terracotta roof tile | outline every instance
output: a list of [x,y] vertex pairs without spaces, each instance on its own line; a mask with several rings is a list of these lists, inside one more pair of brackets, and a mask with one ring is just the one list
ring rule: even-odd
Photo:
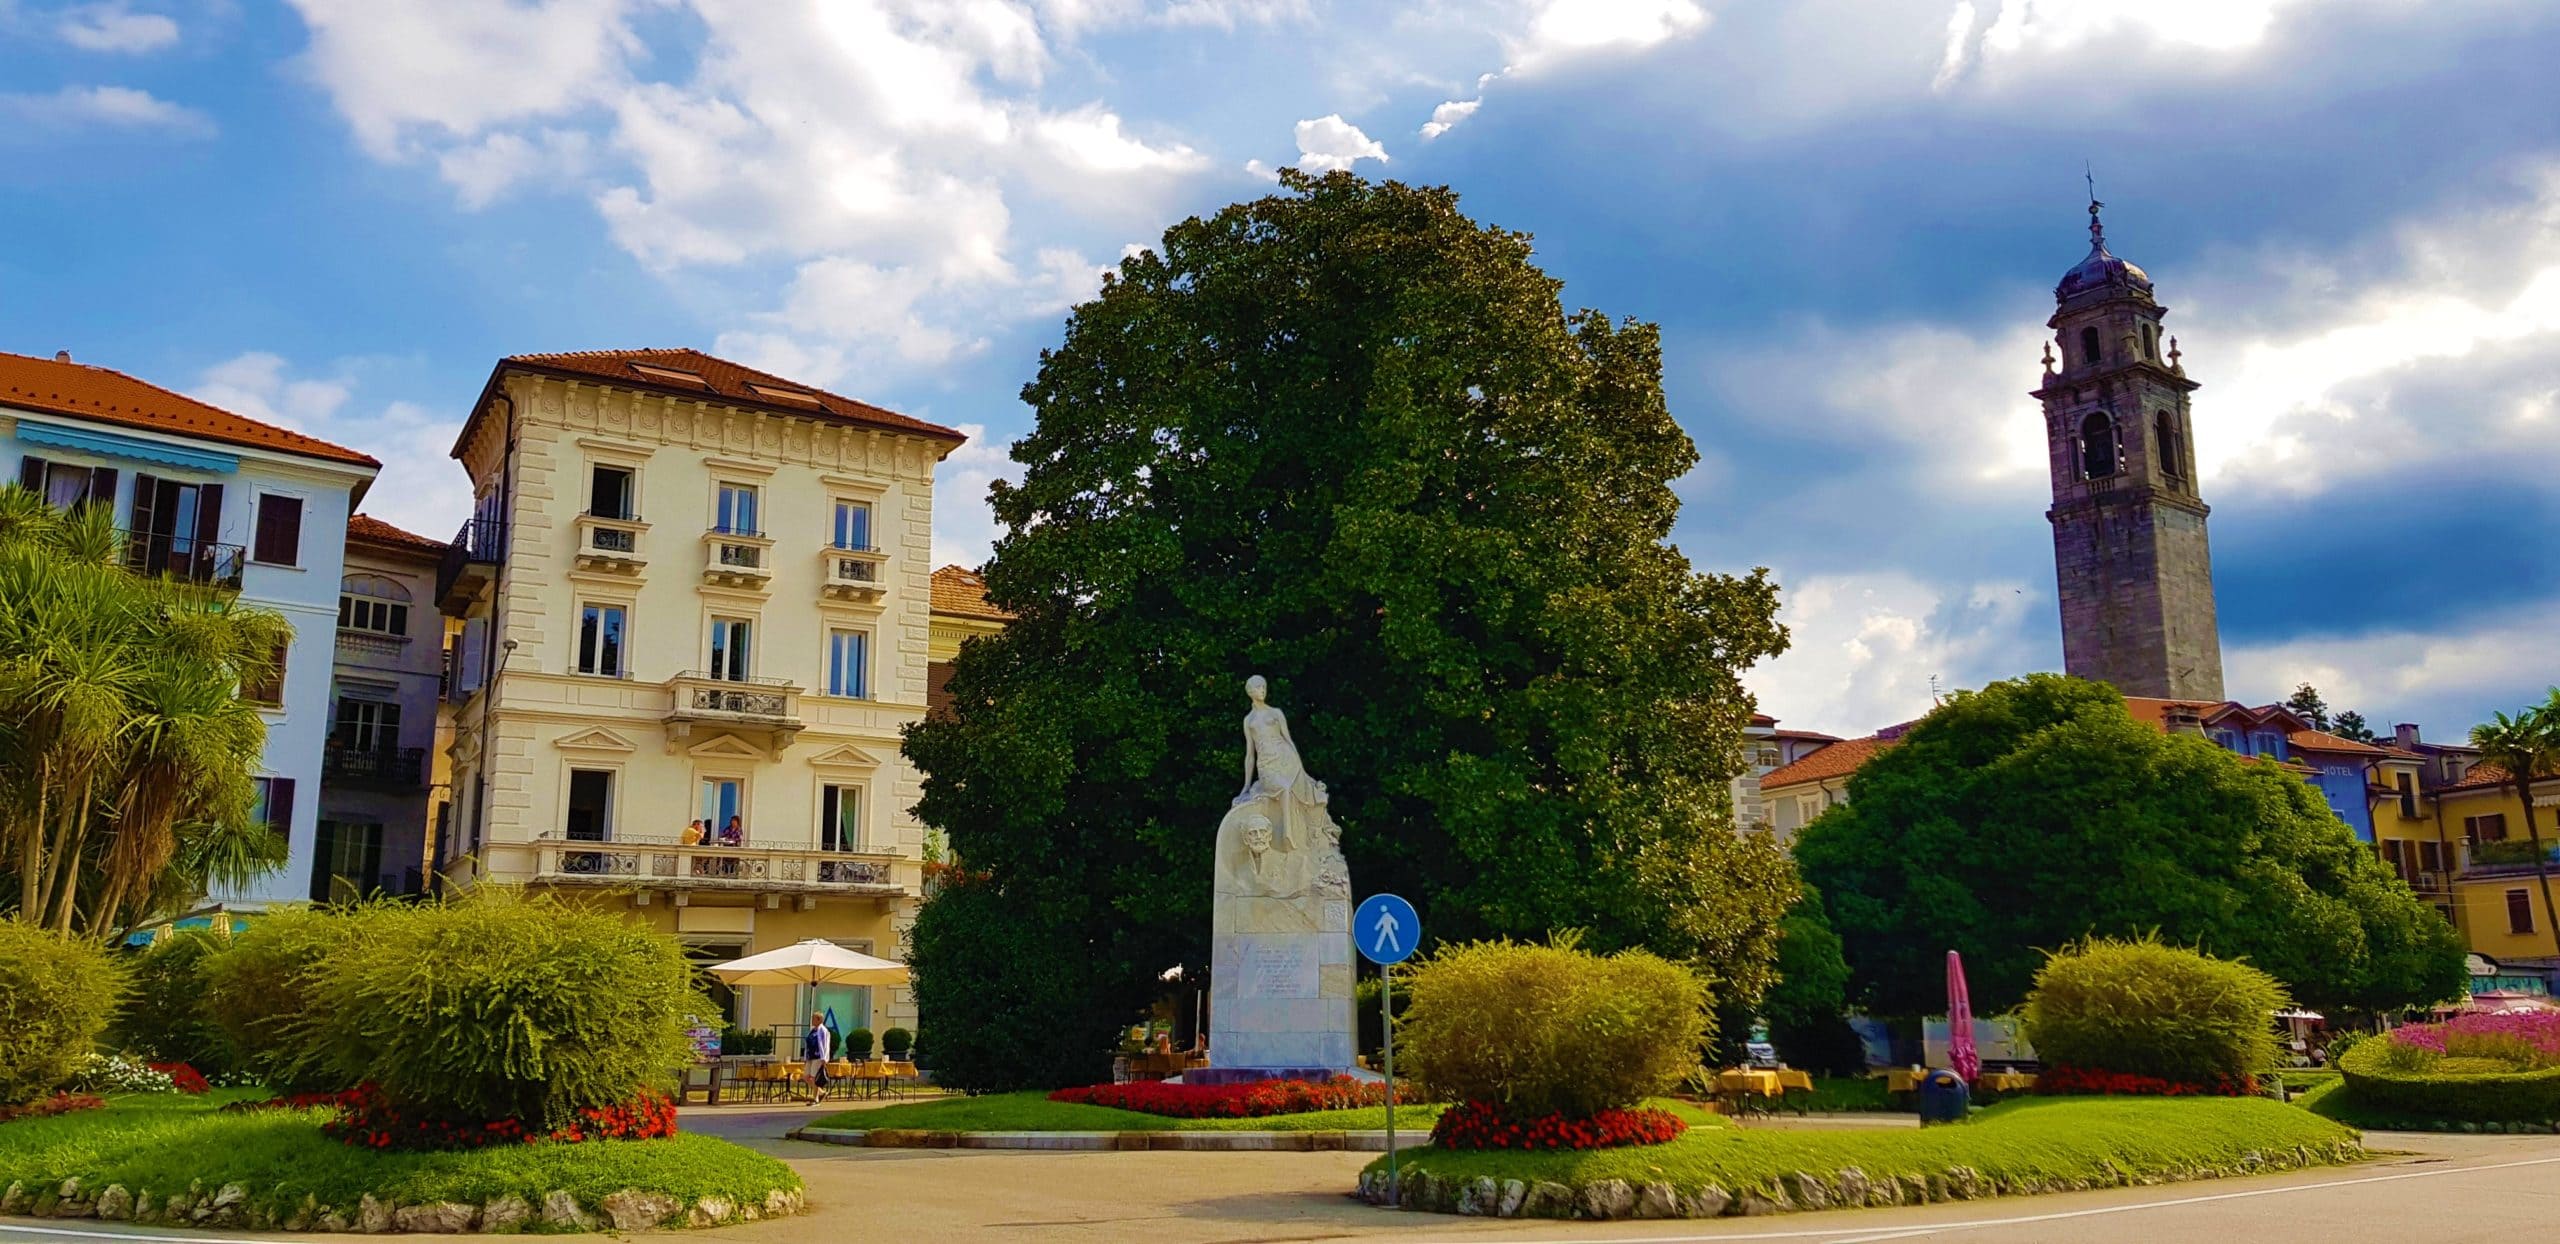
[[[2484,762],[2472,766],[2461,780],[2438,788],[2440,790],[2454,790],[2477,789],[2510,784],[2510,780],[2506,770],[2494,764]],[[2542,779],[2537,779],[2535,785],[2539,786]]]
[[1777,719],[1764,713],[1755,712],[1751,715],[1749,724],[1756,726],[1774,726]]
[[942,567],[932,572],[930,590],[930,612],[934,614],[1008,623],[1015,616],[988,601],[984,579],[977,571],[954,564]]
[[1834,736],[1819,732],[1788,729],[1778,729],[1765,736],[1772,739],[1821,742],[1828,743],[1841,741],[1839,736]]
[[1763,775],[1759,781],[1762,791],[1844,776],[1854,772],[1875,754],[1900,740],[1871,737],[1844,740],[1824,747],[1808,756]]
[[[499,362],[490,379],[493,388],[499,373],[511,368],[611,383],[621,387],[684,397],[712,397],[737,406],[930,437],[957,445],[967,439],[962,432],[686,348],[582,351],[508,356]],[[485,393],[471,419],[475,424],[487,405]],[[472,429],[467,425],[456,447],[467,442]]]
[[447,546],[444,542],[417,535],[366,514],[355,514],[349,519],[347,535],[350,540],[361,540],[382,545],[404,547],[439,556],[446,550]]
[[2317,730],[2295,730],[2288,735],[2288,742],[2295,750],[2339,754],[2380,756],[2389,754],[2385,749],[2345,738],[2328,732]]
[[0,405],[223,443],[265,449],[377,469],[381,462],[363,453],[232,413],[111,369],[69,361],[0,353]]

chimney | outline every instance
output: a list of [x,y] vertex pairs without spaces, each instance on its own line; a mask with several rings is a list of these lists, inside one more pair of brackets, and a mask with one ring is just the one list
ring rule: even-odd
[[55,361],[59,363],[63,363],[67,364],[73,361],[71,353],[66,349],[64,350],[58,350],[55,356]]
[[2414,750],[2420,744],[2420,727],[2414,723],[2399,723],[2394,725],[2394,736],[2396,745],[2401,748]]
[[2199,706],[2185,703],[2172,703],[2163,710],[2163,729],[2166,734],[2186,734],[2200,737],[2204,734]]

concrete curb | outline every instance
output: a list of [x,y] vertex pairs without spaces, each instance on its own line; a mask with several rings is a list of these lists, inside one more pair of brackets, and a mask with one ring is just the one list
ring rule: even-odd
[[[902,1129],[851,1129],[806,1127],[785,1134],[787,1139],[856,1147],[1053,1151],[1311,1152],[1383,1152],[1388,1148],[1386,1131],[1159,1131],[961,1132]],[[1398,1149],[1418,1148],[1428,1142],[1428,1132],[1398,1130]]]

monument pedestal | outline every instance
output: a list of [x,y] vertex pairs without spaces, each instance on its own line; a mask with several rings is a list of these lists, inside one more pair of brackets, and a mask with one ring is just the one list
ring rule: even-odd
[[1228,931],[1229,917],[1260,913],[1248,909],[1276,901],[1222,897],[1212,951],[1209,1052],[1212,1070],[1250,1069],[1278,1074],[1253,1078],[1315,1078],[1349,1073],[1354,1063],[1353,972],[1348,903],[1337,899],[1321,902],[1313,931]]

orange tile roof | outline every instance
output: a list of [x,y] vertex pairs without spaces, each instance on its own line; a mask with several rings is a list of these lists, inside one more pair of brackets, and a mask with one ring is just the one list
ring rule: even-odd
[[1756,712],[1751,715],[1749,724],[1756,726],[1773,726],[1777,723],[1775,718],[1766,714]]
[[[733,406],[924,436],[959,445],[968,439],[962,432],[686,348],[577,351],[509,356],[498,361],[456,444],[457,457],[481,418],[501,374],[510,369],[543,373],[680,397],[714,397]],[[699,377],[699,385],[686,378]]]
[[2288,743],[2296,750],[2341,754],[2379,756],[2390,755],[2386,749],[2352,740],[2324,731],[2312,729],[2292,731],[2288,736]]
[[[2445,791],[2483,788],[2511,784],[2506,770],[2494,764],[2484,762],[2472,766],[2459,781],[2437,788]],[[2542,780],[2537,778],[2536,786]]]
[[73,362],[64,357],[49,359],[0,352],[0,405],[100,422],[374,468],[382,464],[363,453],[229,412],[108,368]]
[[1869,736],[1830,744],[1805,757],[1762,776],[1760,782],[1762,791],[1845,776],[1860,768],[1870,757],[1900,740]]
[[1766,737],[1778,740],[1808,741],[1829,743],[1841,741],[1839,736],[1834,736],[1819,732],[1789,729],[1774,730]]
[[935,614],[1009,623],[1015,615],[992,604],[987,597],[985,581],[977,571],[954,564],[936,569],[930,577],[930,612]]
[[382,545],[407,548],[439,556],[446,550],[447,546],[444,542],[422,537],[366,514],[355,514],[349,519],[347,535],[350,540],[360,540]]

